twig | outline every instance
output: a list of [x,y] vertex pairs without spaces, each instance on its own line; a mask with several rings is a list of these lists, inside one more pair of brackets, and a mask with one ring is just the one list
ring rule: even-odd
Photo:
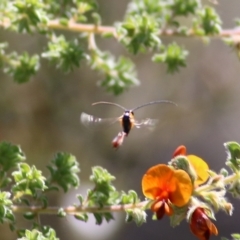
[[[99,34],[111,34],[117,39],[118,39],[118,35],[115,27],[111,26],[99,26],[92,24],[85,24],[77,23],[73,21],[69,21],[67,25],[63,24],[58,20],[51,20],[47,23],[47,27],[50,29],[63,30],[75,32],[81,32]],[[166,29],[158,31],[160,36],[165,36],[169,37],[173,36],[184,37],[203,37],[198,35],[193,31],[195,30],[190,29],[185,33],[178,32],[177,30],[167,29]],[[237,28],[229,29],[223,29],[219,34],[211,35],[210,35],[206,37],[213,38],[223,38],[236,36],[240,37],[240,29],[238,26]],[[0,21],[0,28],[1,26],[5,28],[10,27],[11,23],[8,19],[4,19],[1,23]]]
[[[63,208],[64,212],[70,215],[74,215],[81,212],[82,213],[94,213],[115,212],[119,212],[124,211],[129,209],[140,208],[141,208],[147,205],[149,201],[142,201],[142,202],[134,204],[117,205],[107,206],[101,208],[99,207],[83,207],[79,206],[79,207],[70,206]],[[57,215],[59,211],[59,207],[50,207],[44,208],[40,206],[21,206],[13,205],[12,208],[13,212],[18,213],[32,212],[33,213],[42,214]]]

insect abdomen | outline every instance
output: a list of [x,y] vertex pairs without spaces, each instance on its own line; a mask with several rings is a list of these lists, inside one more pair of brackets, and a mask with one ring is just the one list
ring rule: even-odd
[[128,135],[130,131],[133,126],[133,114],[129,112],[125,112],[122,118],[122,122],[123,132],[127,134],[125,135]]

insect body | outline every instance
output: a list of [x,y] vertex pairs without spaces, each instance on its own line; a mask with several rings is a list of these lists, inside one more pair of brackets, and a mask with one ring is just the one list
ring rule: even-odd
[[141,121],[136,121],[134,117],[134,111],[135,111],[143,107],[154,104],[165,103],[172,104],[176,106],[177,106],[177,104],[173,102],[166,100],[157,100],[159,101],[155,101],[144,104],[134,108],[131,110],[129,110],[118,104],[109,102],[97,102],[92,104],[92,105],[105,104],[113,105],[118,107],[124,110],[124,111],[123,115],[117,118],[104,119],[95,117],[91,115],[87,114],[83,112],[81,115],[81,121],[85,126],[97,125],[105,123],[113,123],[119,120],[122,126],[122,131],[118,133],[118,135],[113,139],[112,144],[114,148],[117,148],[122,145],[122,144],[124,140],[125,136],[127,136],[133,127],[135,126],[139,128],[143,126],[153,127],[157,122],[159,120],[147,118]]
[[127,136],[134,125],[134,116],[133,112],[129,111],[125,111],[122,117],[121,121],[123,132],[126,133]]

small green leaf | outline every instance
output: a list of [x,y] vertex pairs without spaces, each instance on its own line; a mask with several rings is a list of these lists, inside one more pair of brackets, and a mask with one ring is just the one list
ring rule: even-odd
[[42,232],[45,238],[43,239],[45,240],[46,237],[46,240],[60,240],[60,239],[56,237],[56,233],[55,230],[48,226],[43,226],[41,227],[42,231]]
[[221,30],[221,25],[222,23],[220,18],[215,9],[207,6],[202,9],[198,11],[198,17],[199,18],[195,19],[194,24],[195,33],[196,33],[200,30],[204,32],[200,33],[200,35],[209,35],[219,34]]
[[156,49],[160,46],[161,42],[160,38],[159,37],[159,26],[160,28],[158,21],[156,21],[156,19],[151,16],[147,14],[142,14],[140,15],[136,14],[134,15],[128,15],[126,19],[123,23],[118,26],[117,30],[120,37],[120,41],[127,47],[129,51],[135,54],[137,54],[139,51],[144,52],[148,49]]
[[88,215],[85,213],[77,213],[79,214],[75,214],[74,217],[79,220],[85,222],[89,221],[88,220]]
[[12,207],[12,201],[10,199],[11,194],[8,192],[1,192],[0,190],[0,222],[2,223],[7,222],[11,222],[9,223],[13,224],[15,220],[11,207]]
[[18,83],[24,83],[30,80],[31,77],[36,74],[36,73],[40,66],[39,56],[38,55],[28,56],[30,55],[26,52],[25,51],[22,55],[18,55],[15,51],[8,56],[9,60],[8,61],[8,66],[3,70],[8,74],[13,77],[14,81]]
[[23,214],[24,218],[28,220],[31,220],[35,218],[36,216],[36,214],[32,212],[27,212]]
[[48,206],[48,198],[44,195],[42,195],[39,199],[42,204],[43,209],[44,208],[47,208]]
[[131,190],[129,190],[128,193],[129,194],[127,194],[123,192],[121,196],[121,204],[134,204],[140,202],[140,198],[139,200],[137,193],[135,191]]
[[42,227],[43,231],[43,232],[38,231],[40,230],[35,229],[31,230],[33,231],[27,230],[22,231],[21,236],[21,238],[16,239],[19,240],[58,240],[60,239],[56,237],[56,231],[49,227]]
[[127,210],[126,212],[126,216],[125,221],[128,222],[132,222],[133,221],[133,217],[132,214],[130,214]]
[[58,212],[58,216],[61,217],[66,217],[66,213],[63,208],[59,208]]
[[186,65],[186,58],[188,54],[188,50],[187,52],[184,48],[182,48],[178,45],[176,43],[172,43],[166,47],[163,53],[159,54],[155,54],[152,59],[152,61],[157,62],[165,63],[167,66],[167,71],[170,73],[178,72],[180,67],[185,67]]
[[78,194],[77,197],[80,203],[80,205],[82,205],[84,201],[84,197],[82,195]]
[[223,168],[220,170],[220,174],[224,176],[225,177],[227,177],[229,175],[227,170]]
[[200,4],[198,0],[173,0],[171,6],[170,4],[174,16],[187,16],[189,14],[195,14],[197,10],[200,6]]
[[236,142],[228,142],[224,144],[224,145],[228,152],[228,157],[232,159],[239,159],[240,157],[240,145]]
[[89,62],[92,68],[93,69],[98,71],[104,75],[103,79],[98,82],[100,86],[104,87],[108,92],[112,92],[116,95],[120,94],[131,86],[135,86],[139,85],[139,81],[136,77],[135,67],[132,61],[129,59],[122,57],[121,57],[116,61],[112,55],[110,53],[106,52],[102,52],[98,50],[94,50],[93,52],[92,50],[92,56]]
[[[181,207],[173,206],[173,209],[174,213],[171,217],[170,215],[170,225],[173,227],[175,227],[179,225],[186,217],[186,213],[188,209],[188,206]],[[158,218],[154,219],[157,220],[157,219]]]
[[72,71],[75,67],[79,67],[82,60],[86,60],[88,56],[84,53],[83,49],[79,43],[77,39],[68,42],[62,34],[61,36],[57,37],[56,36],[52,37],[52,41],[48,43],[48,51],[44,52],[41,56],[48,59],[54,64],[55,64],[57,68],[61,68],[64,72],[68,72]]
[[17,167],[18,163],[19,163],[25,160],[26,158],[20,147],[16,145],[12,145],[11,143],[3,142],[1,143],[0,144],[0,162],[1,170],[4,172],[6,172],[13,168]]
[[15,185],[12,188],[13,193],[14,191],[15,197],[15,198],[19,198],[23,196],[24,195],[30,195],[34,197],[37,197],[37,191],[43,191],[48,188],[47,187],[45,183],[46,179],[45,178],[40,170],[37,170],[35,166],[30,167],[28,164],[24,163],[20,163],[18,166],[18,170],[13,172],[12,175],[13,176],[15,181]]
[[29,200],[30,199],[24,198],[22,198],[21,201],[23,203],[27,206],[30,206],[31,204]]
[[127,221],[133,220],[138,225],[136,226],[141,226],[145,221],[146,223],[146,219],[147,215],[145,211],[141,209],[137,208],[133,209],[126,210],[126,212],[128,216],[126,218]]
[[227,151],[228,157],[227,155],[227,160],[226,164],[235,172],[240,170],[240,145],[236,142],[228,142],[224,144],[224,145]]
[[93,213],[94,216],[96,220],[96,224],[99,225],[101,225],[103,220],[102,214],[98,213]]
[[240,18],[237,18],[234,20],[237,26],[240,26]]
[[37,30],[40,25],[40,23],[44,23],[46,20],[45,6],[42,1],[30,0],[25,0],[24,2],[19,0],[15,0],[13,4],[16,17],[15,21],[13,23],[17,25],[18,25],[18,31],[21,32],[31,32],[36,28]]
[[240,240],[240,234],[238,233],[235,233],[233,234],[230,235],[233,237],[233,240]]
[[56,184],[63,188],[65,192],[69,190],[72,187],[78,187],[80,183],[80,181],[77,173],[80,172],[79,164],[74,156],[70,154],[66,153],[58,153],[55,157],[51,162],[51,165],[46,166],[49,170],[51,174],[48,185],[52,186],[52,185]]

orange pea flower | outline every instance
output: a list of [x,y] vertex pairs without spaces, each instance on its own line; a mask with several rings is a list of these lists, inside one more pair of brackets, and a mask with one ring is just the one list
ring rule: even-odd
[[173,214],[173,210],[171,204],[181,207],[188,203],[191,196],[193,190],[193,186],[191,180],[189,176],[185,171],[181,170],[175,170],[164,164],[160,164],[150,168],[143,177],[142,182],[142,190],[144,195],[148,198],[154,200],[153,204],[151,206],[151,210],[156,213],[157,219],[161,219],[164,215],[164,214],[171,215]]
[[209,168],[206,162],[202,159],[197,156],[193,155],[187,155],[187,151],[185,146],[181,145],[174,151],[173,156],[174,157],[181,155],[186,156],[189,161],[191,165],[194,169],[195,170],[197,175],[197,179],[195,181],[195,185],[197,186],[206,182],[209,176],[208,172]]
[[218,231],[216,227],[211,221],[205,213],[203,208],[198,207],[193,213],[191,217],[190,224],[190,228],[193,234],[198,237],[199,240],[209,240],[209,239],[212,234],[217,235],[218,235]]

